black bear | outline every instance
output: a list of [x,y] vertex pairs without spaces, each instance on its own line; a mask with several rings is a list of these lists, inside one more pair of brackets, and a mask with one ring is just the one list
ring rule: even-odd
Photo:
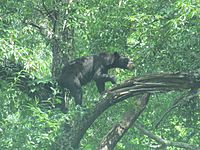
[[87,57],[82,57],[74,60],[70,62],[63,67],[62,72],[59,78],[58,82],[61,87],[69,89],[70,93],[75,99],[76,106],[77,105],[82,105],[82,92],[81,87],[86,84],[92,80],[94,80],[98,89],[98,90],[101,94],[105,89],[105,82],[109,81],[113,84],[117,83],[116,82],[114,77],[108,74],[108,70],[112,68],[130,69],[128,70],[130,70],[134,68],[133,64],[129,59],[125,57],[121,57],[118,52],[115,52],[111,54],[103,53],[98,54],[100,55],[94,55]]

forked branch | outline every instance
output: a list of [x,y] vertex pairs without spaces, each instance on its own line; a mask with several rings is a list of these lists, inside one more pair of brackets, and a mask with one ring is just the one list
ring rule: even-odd
[[110,107],[117,103],[118,103],[130,97],[147,93],[167,92],[170,91],[178,91],[182,90],[199,88],[200,86],[200,75],[198,74],[175,73],[174,73],[164,73],[160,74],[148,75],[146,76],[133,78],[128,80],[121,84],[109,90],[101,96],[100,101],[93,109],[84,115],[82,119],[75,122],[72,133],[77,133],[72,135],[74,140],[71,146],[73,147],[77,147],[87,130],[98,117],[106,110]]

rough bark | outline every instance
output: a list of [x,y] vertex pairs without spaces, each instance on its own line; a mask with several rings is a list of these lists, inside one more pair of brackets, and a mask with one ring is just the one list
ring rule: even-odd
[[61,52],[61,48],[58,46],[60,45],[59,38],[58,40],[55,36],[51,41],[52,53],[52,57],[53,55],[52,60],[52,72],[51,70],[52,74],[52,78],[53,80],[57,80],[58,76],[59,78],[60,71],[62,67],[63,63],[62,58],[63,57]]
[[[148,76],[133,78],[109,90],[101,96],[100,101],[95,107],[83,116],[83,118],[76,121],[75,122],[71,130],[70,138],[71,147],[76,148],[78,148],[80,141],[83,137],[87,130],[98,117],[106,110],[110,107],[117,103],[118,103],[130,97],[146,93],[150,93],[165,92],[179,90],[177,91],[188,89],[199,88],[200,86],[200,75],[198,74],[175,73],[161,73],[163,74],[148,75]],[[63,134],[61,138],[62,142],[65,139],[70,139]],[[69,142],[65,143],[61,143],[66,146],[69,145]]]
[[121,121],[115,125],[113,127],[109,132],[102,140],[98,149],[101,150],[113,150],[116,145],[118,142],[128,130],[133,124],[144,110],[147,104],[149,97],[150,94],[144,94],[138,101],[138,105],[135,107],[126,112],[126,113]]

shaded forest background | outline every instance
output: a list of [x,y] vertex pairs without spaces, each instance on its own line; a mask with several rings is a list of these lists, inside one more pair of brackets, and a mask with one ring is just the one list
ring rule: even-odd
[[[61,129],[63,125],[72,125],[86,116],[88,110],[93,110],[102,98],[98,92],[93,82],[83,88],[84,94],[84,103],[87,110],[79,108],[75,107],[73,98],[67,94],[67,98],[69,111],[65,115],[57,106],[61,100],[58,94],[60,90],[55,83],[60,73],[62,66],[68,61],[82,56],[86,56],[96,54],[100,52],[112,52],[116,51],[129,58],[135,63],[136,67],[134,71],[126,71],[118,69],[112,70],[109,73],[116,76],[118,83],[123,85],[123,81],[131,78],[158,73],[171,72],[176,75],[180,72],[199,74],[200,62],[199,64],[200,52],[200,0],[138,0],[134,1],[128,0],[92,0],[88,1],[80,0],[1,0],[0,5],[0,115],[0,149],[5,150],[22,150],[33,149],[46,150],[58,148],[59,149],[71,149],[72,147],[62,147],[57,137],[63,137]],[[175,91],[173,89],[166,93],[154,93],[150,95],[148,104],[145,110],[139,117],[136,124],[132,125],[119,141],[115,147],[116,150],[130,150],[135,149],[141,150],[156,149],[161,143],[150,136],[146,136],[144,130],[169,141],[180,142],[200,147],[200,105],[198,88],[196,89],[186,88],[188,89]],[[127,110],[137,107],[137,103],[141,96],[136,96],[128,99],[116,104],[108,109],[99,117],[95,121],[85,134],[80,143],[80,149],[89,150],[97,149],[103,138],[116,123],[120,122]],[[177,145],[164,143],[166,149],[173,150],[184,149]],[[106,89],[111,89],[112,85],[108,83]]]

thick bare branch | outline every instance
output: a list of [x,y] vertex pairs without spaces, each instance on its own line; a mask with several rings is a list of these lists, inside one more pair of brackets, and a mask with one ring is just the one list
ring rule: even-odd
[[130,79],[119,85],[109,90],[101,96],[100,101],[91,111],[85,114],[81,121],[79,120],[73,125],[75,125],[72,132],[77,134],[73,134],[73,138],[74,140],[72,144],[72,147],[77,147],[78,144],[79,146],[80,141],[86,132],[87,130],[96,119],[107,109],[115,104],[120,102],[130,97],[146,93],[167,92],[169,91],[190,89],[199,88],[200,86],[200,76],[199,74],[195,75],[195,74],[172,73],[166,74],[168,73],[164,73],[160,74],[157,74],[146,76],[134,78]]
[[131,109],[127,112],[125,114],[121,121],[114,126],[113,127],[109,132],[103,139],[100,143],[99,150],[113,150],[117,143],[123,136],[128,130],[136,120],[143,111],[145,108],[147,104],[149,98],[149,94],[144,94],[138,101],[138,105],[134,108],[136,109]]

